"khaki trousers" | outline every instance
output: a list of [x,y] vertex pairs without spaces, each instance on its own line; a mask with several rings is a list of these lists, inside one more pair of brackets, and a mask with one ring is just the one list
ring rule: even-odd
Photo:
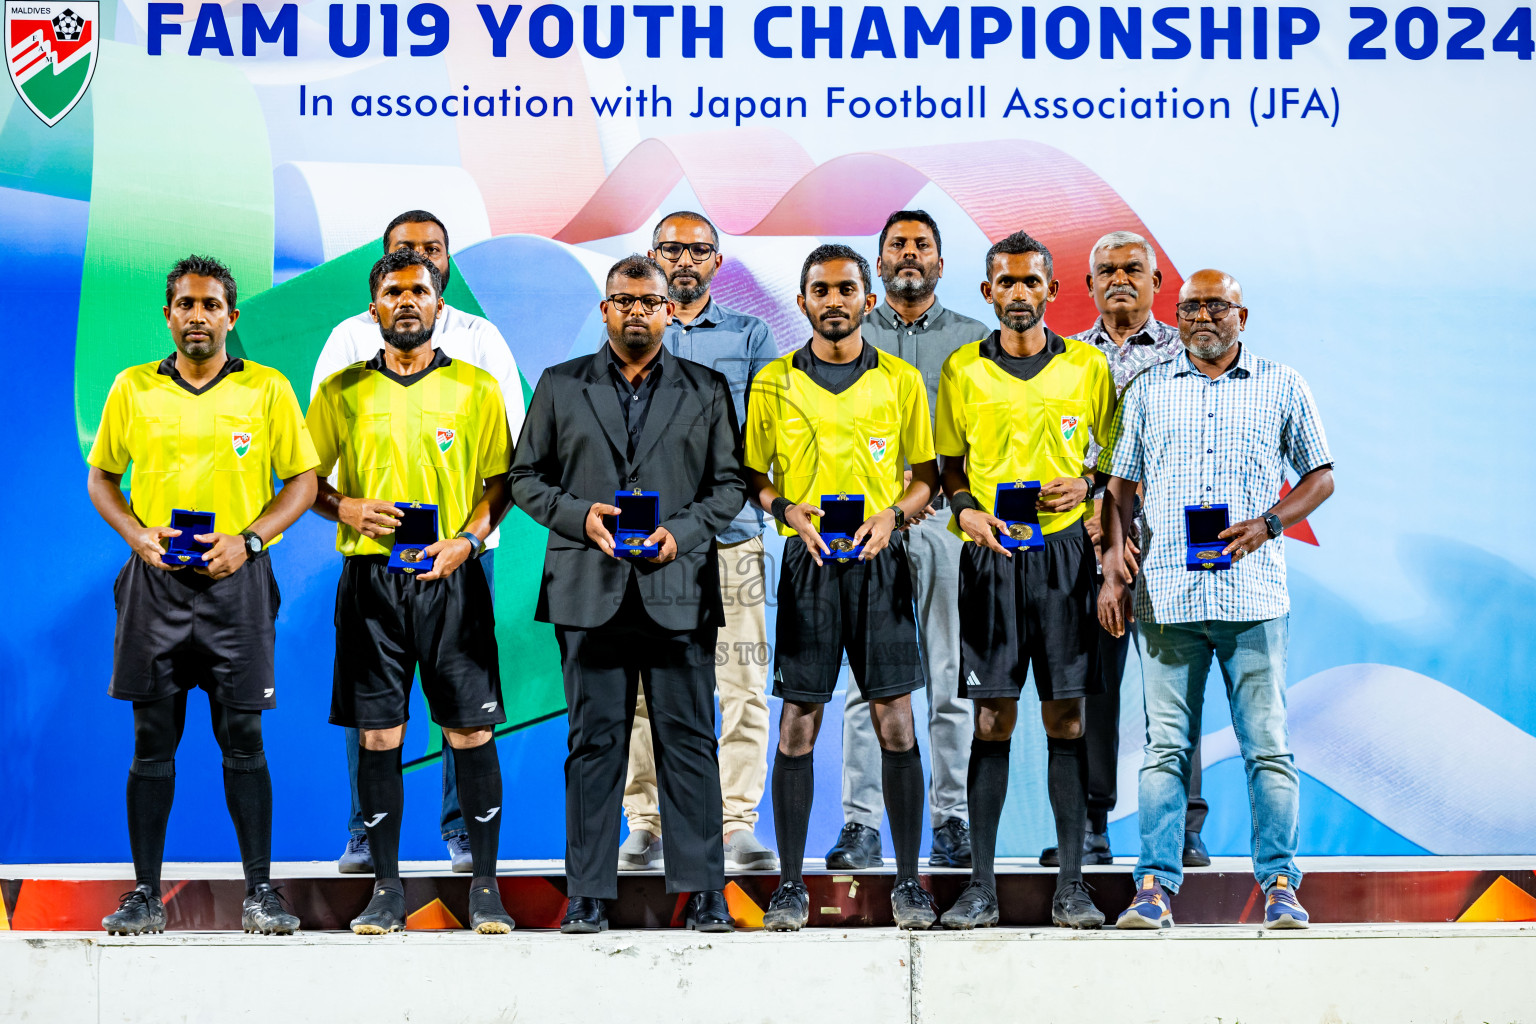
[[[769,728],[766,688],[771,660],[765,621],[766,587],[763,540],[760,536],[717,549],[725,623],[718,633],[714,673],[722,718],[718,750],[724,833],[754,829],[766,783]],[[643,829],[660,836],[656,770],[648,710],[643,692],[639,695],[631,734],[628,775],[622,804],[631,830]]]

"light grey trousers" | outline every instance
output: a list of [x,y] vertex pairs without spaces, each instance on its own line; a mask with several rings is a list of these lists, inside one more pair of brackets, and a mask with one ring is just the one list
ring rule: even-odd
[[[931,824],[935,828],[951,817],[967,820],[967,770],[973,732],[972,701],[958,697],[959,671],[958,575],[962,541],[948,530],[952,512],[946,509],[908,530],[906,546],[910,566],[929,709],[928,720]],[[884,814],[880,748],[865,700],[855,684],[848,687],[843,723],[843,806],[845,821],[880,829]]]

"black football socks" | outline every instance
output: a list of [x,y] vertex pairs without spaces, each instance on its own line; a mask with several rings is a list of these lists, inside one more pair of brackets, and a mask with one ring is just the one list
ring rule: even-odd
[[972,860],[972,882],[996,889],[994,869],[996,843],[1007,792],[1011,738],[993,742],[973,736],[968,770],[967,793],[971,832]]
[[453,756],[457,786],[472,856],[474,884],[481,885],[496,875],[503,786],[498,753],[494,739],[475,747],[453,749]]
[[881,748],[883,794],[891,829],[897,864],[896,879],[917,878],[924,803],[924,781],[919,751],[915,743],[907,751],[895,752]]
[[175,760],[145,761],[135,758],[131,763],[127,786],[127,811],[129,838],[137,886],[149,886],[155,896],[160,896],[160,883],[166,833],[175,790]]
[[403,805],[402,748],[379,751],[361,747],[359,751],[358,778],[359,801],[374,863],[375,879],[382,880],[399,880],[398,856]]
[[1048,793],[1056,821],[1059,859],[1058,888],[1065,883],[1081,879],[1082,848],[1086,823],[1086,773],[1085,742],[1080,738],[1071,740],[1048,738]]
[[258,751],[250,756],[224,756],[223,771],[226,802],[236,832],[246,884],[246,896],[252,895],[257,885],[270,882],[270,867],[272,804],[271,780],[264,752]]
[[772,776],[772,795],[776,836],[781,866],[781,882],[802,882],[803,860],[814,789],[813,753],[791,756],[778,749],[775,758]]

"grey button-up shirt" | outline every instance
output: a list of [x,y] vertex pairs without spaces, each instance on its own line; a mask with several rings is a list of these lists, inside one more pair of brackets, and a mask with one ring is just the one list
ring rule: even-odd
[[930,415],[936,413],[938,390],[944,363],[954,351],[965,345],[986,338],[992,331],[979,321],[947,309],[936,298],[933,304],[913,324],[903,322],[888,302],[882,301],[862,322],[862,338],[877,348],[909,363],[919,369],[928,390]]
[[[779,353],[770,329],[763,319],[719,305],[712,298],[699,316],[685,324],[675,318],[667,327],[663,336],[663,345],[673,355],[710,367],[725,376],[729,384],[738,424],[745,422],[747,387],[751,380],[765,365],[778,357]],[[717,537],[719,544],[735,544],[761,535],[764,530],[764,513],[750,500],[733,520]]]

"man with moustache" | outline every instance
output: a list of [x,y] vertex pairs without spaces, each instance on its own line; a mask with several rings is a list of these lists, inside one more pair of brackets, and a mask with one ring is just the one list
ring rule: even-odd
[[[1113,383],[1104,356],[1090,345],[1063,339],[1043,324],[1046,308],[1059,291],[1046,245],[1018,231],[989,248],[982,294],[994,307],[1001,327],[982,341],[962,347],[946,362],[940,387],[937,438],[945,489],[956,511],[952,529],[966,540],[960,563],[959,595],[961,695],[973,700],[976,722],[967,775],[973,839],[972,882],[941,921],[949,929],[993,926],[1000,920],[994,873],[996,839],[1007,790],[1011,741],[1026,676],[1032,675],[1048,745],[1047,786],[1061,852],[1051,916],[1057,926],[1097,929],[1104,921],[1081,878],[1081,840],[1086,822],[1083,700],[1103,688],[1094,666],[1096,577],[1092,545],[1081,521],[1090,508],[1093,473],[1083,474],[1090,437],[1104,438],[1116,403]],[[1039,480],[1038,524],[1007,524],[996,514],[999,486]],[[1005,548],[999,533],[1029,541],[1037,528],[1044,543]]]
[[[490,320],[457,309],[446,302],[432,328],[431,345],[451,358],[485,370],[496,380],[504,401],[511,440],[516,442],[524,414],[523,390],[517,364],[502,334]],[[426,210],[409,210],[392,219],[383,233],[383,251],[415,251],[434,263],[446,288],[451,272],[449,233],[441,220]],[[367,308],[335,326],[318,356],[312,379],[312,397],[326,378],[342,368],[374,357],[381,347],[378,325]],[[468,836],[457,792],[452,748],[445,744],[442,751],[442,794],[440,826],[454,872],[470,872],[473,866]],[[374,869],[358,796],[357,780],[359,743],[354,729],[345,729],[344,740],[347,748],[351,801],[348,842],[337,864],[342,873],[368,873]],[[499,529],[491,533],[480,561],[494,594],[493,554],[499,543]]]
[[[371,901],[351,925],[355,934],[380,935],[404,928],[406,904],[397,861],[404,797],[401,759],[413,679],[418,670],[430,713],[454,753],[455,780],[466,815],[473,871],[469,896],[470,928],[481,934],[508,934],[514,923],[501,904],[496,878],[503,787],[493,726],[504,723],[491,593],[479,558],[489,535],[511,505],[506,476],[512,454],[503,401],[491,374],[430,346],[434,322],[441,313],[441,276],[435,264],[418,252],[404,249],[388,252],[370,271],[371,314],[378,324],[382,347],[372,359],[346,367],[322,381],[306,417],[320,457],[321,480],[314,511],[337,524],[337,548],[345,558],[337,590],[332,723],[359,731],[358,794],[376,876]],[[429,545],[405,553],[429,570],[403,573],[390,564],[402,503],[435,506],[438,535]]]
[[[1185,799],[1207,676],[1214,658],[1224,678],[1250,792],[1255,876],[1266,894],[1265,928],[1306,928],[1309,917],[1294,893],[1302,879],[1294,859],[1299,840],[1299,778],[1288,743],[1285,703],[1289,608],[1282,531],[1312,513],[1333,491],[1332,458],[1309,387],[1296,370],[1256,355],[1238,340],[1248,315],[1237,280],[1218,270],[1201,270],[1184,282],[1177,307],[1184,354],[1146,370],[1127,388],[1098,463],[1110,477],[1104,499],[1104,580],[1097,607],[1103,629],[1118,637],[1135,621],[1147,722],[1145,757],[1139,779],[1140,858],[1136,869],[1137,895],[1116,922],[1119,929],[1156,929],[1172,926],[1171,897],[1181,885]],[[1187,571],[1186,506],[1226,503],[1231,525],[1219,534],[1233,563],[1224,571]],[[1138,485],[1144,487],[1147,533],[1141,570],[1132,594],[1133,557],[1124,548]],[[1295,488],[1275,503],[1288,464],[1301,477]]]
[[[933,837],[929,865],[937,867],[970,867],[971,853],[966,800],[966,770],[972,735],[971,703],[958,697],[959,629],[956,607],[961,540],[949,529],[951,514],[944,496],[936,493],[924,513],[906,531],[906,550],[911,572],[927,694],[930,768],[929,811]],[[938,225],[925,210],[902,210],[891,213],[880,235],[876,270],[885,286],[885,300],[863,319],[862,335],[867,342],[915,366],[925,382],[930,410],[936,409],[938,388],[944,363],[959,347],[986,337],[988,330],[982,323],[941,306],[935,291],[944,269]],[[849,691],[843,724],[843,793],[844,829],[825,859],[829,868],[844,870],[881,866],[879,831],[882,819],[879,749],[870,717],[863,713],[864,696]]]
[[[1163,285],[1154,250],[1145,238],[1130,231],[1114,231],[1100,238],[1092,248],[1086,282],[1100,314],[1091,328],[1072,337],[1096,346],[1107,358],[1118,396],[1140,371],[1176,357],[1184,351],[1177,327],[1159,322],[1152,314],[1152,304]],[[1108,816],[1116,805],[1121,686],[1130,638],[1128,633],[1117,638],[1100,629],[1097,656],[1105,692],[1087,698],[1085,710],[1085,740],[1088,764],[1088,827],[1084,839],[1084,863],[1109,865],[1113,860],[1107,833]],[[1183,855],[1184,867],[1209,866],[1210,859],[1200,835],[1209,807],[1201,795],[1200,747],[1198,741],[1193,756]],[[1102,506],[1102,486],[1097,489],[1093,512],[1083,520],[1094,545],[1101,543],[1099,517]],[[1057,847],[1044,849],[1039,860],[1044,867],[1058,865]],[[1096,465],[1099,447],[1093,443],[1088,450],[1088,466]]]
[[[137,884],[101,923],[112,935],[163,932],[167,921],[160,890],[165,835],[175,790],[175,756],[182,736],[189,689],[207,690],[214,734],[222,753],[224,790],[241,852],[246,888],[241,920],[245,932],[291,934],[300,926],[270,884],[272,792],[262,735],[262,711],[275,708],[274,651],[279,594],[267,550],[310,504],[315,494],[316,453],[289,382],[277,371],[228,354],[224,341],[239,317],[236,283],[226,266],[211,258],[189,255],[167,275],[164,314],[176,351],[162,360],[128,368],[112,384],[89,457],[89,497],[102,518],[121,535],[132,551],[113,585],[118,620],[109,695],[133,703],[134,753],[127,780],[128,833]],[[166,541],[183,533],[170,524],[178,509],[212,514],[208,531],[185,539],[207,547],[186,565],[167,564]],[[132,465],[131,496],[125,499],[121,479]],[[274,495],[273,476],[285,483]]]
[[[881,749],[882,790],[894,837],[898,876],[890,899],[897,927],[927,929],[936,918],[936,904],[918,880],[923,784],[909,695],[923,683],[902,525],[928,505],[937,482],[926,390],[915,367],[862,341],[861,322],[874,305],[868,262],[847,245],[828,244],[811,251],[802,268],[799,304],[812,328],[808,344],[768,365],[754,381],[749,400],[745,458],[751,498],[778,521],[786,542],[778,595],[775,693],[784,700],[771,786],[782,879],[763,917],[765,929],[797,931],[808,922],[809,896],[801,875],[814,789],[813,756],[825,706],[833,695],[845,651]],[[863,547],[855,560],[835,560],[818,526],[831,496],[862,495],[864,520],[851,537],[837,538],[844,551]]]
[[[516,504],[550,530],[536,619],[553,624],[562,659],[570,732],[566,764],[567,906],[562,932],[597,932],[607,928],[607,902],[617,897],[618,819],[638,690],[644,689],[657,764],[660,818],[670,851],[665,860],[667,892],[689,893],[684,922],[699,931],[724,932],[734,928],[725,899],[720,775],[714,731],[715,637],[723,619],[715,540],[744,504],[737,421],[729,385],[721,374],[665,351],[661,338],[675,311],[662,268],[648,257],[634,255],[616,262],[605,279],[607,296],[600,305],[609,340],[598,352],[549,368],[537,384],[511,473]],[[617,492],[655,491],[659,524],[644,542],[660,549],[649,559],[617,558],[610,518]]]
[[[724,619],[717,638],[716,686],[721,714],[719,753],[726,866],[750,870],[776,870],[777,858],[755,837],[754,829],[765,785],[769,719],[766,698],[767,671],[766,590],[763,543],[764,515],[754,504],[747,504],[716,538]],[[667,294],[676,308],[661,341],[670,354],[710,367],[724,376],[729,383],[738,425],[744,418],[748,384],[758,371],[779,354],[767,324],[759,318],[722,306],[711,297],[711,283],[723,262],[717,230],[702,214],[683,210],[663,217],[655,226],[649,255],[667,272]],[[620,870],[656,868],[662,858],[662,837],[658,811],[655,762],[644,695],[640,696],[633,725],[624,806],[631,834],[619,848]]]

